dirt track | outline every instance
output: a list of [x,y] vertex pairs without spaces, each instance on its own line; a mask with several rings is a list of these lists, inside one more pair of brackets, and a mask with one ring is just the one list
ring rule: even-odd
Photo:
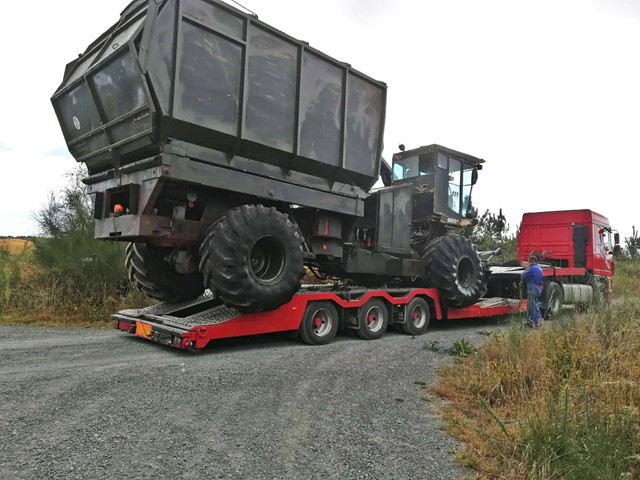
[[451,360],[447,355],[422,348],[436,339],[444,345],[463,337],[477,343],[486,338],[477,331],[500,328],[495,321],[451,324],[434,328],[424,337],[416,339],[391,332],[380,341],[368,342],[345,337],[326,347],[309,347],[279,335],[216,342],[199,355],[185,354],[112,331],[0,327],[0,477],[9,479],[74,478],[223,478],[276,479],[285,478],[458,479],[466,473],[455,466],[451,453],[456,444],[439,430],[440,422],[427,402],[421,399],[426,393],[416,382],[434,383],[434,368]]

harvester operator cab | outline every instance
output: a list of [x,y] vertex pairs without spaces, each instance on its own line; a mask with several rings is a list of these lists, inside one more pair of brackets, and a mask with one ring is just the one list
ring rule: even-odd
[[414,185],[414,200],[413,217],[414,221],[437,220],[450,224],[465,219],[470,211],[472,190],[478,179],[478,171],[482,169],[483,160],[437,145],[433,145],[408,151],[403,151],[394,155],[392,170],[393,178],[392,185],[403,185],[409,183]]

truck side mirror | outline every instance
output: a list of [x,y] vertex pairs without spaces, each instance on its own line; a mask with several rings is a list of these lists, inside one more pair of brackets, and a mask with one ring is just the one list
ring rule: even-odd
[[615,233],[614,236],[614,244],[616,245],[620,245],[620,235],[619,233]]
[[472,174],[472,185],[476,185],[476,184],[478,180],[478,169],[476,168],[474,168]]

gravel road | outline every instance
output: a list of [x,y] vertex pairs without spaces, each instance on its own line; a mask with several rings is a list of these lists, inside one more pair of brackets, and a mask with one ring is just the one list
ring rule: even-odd
[[452,360],[447,355],[423,348],[435,340],[446,346],[463,337],[477,344],[487,338],[478,332],[502,328],[497,320],[435,325],[425,337],[414,338],[390,332],[381,341],[367,342],[344,336],[327,347],[308,347],[281,334],[215,342],[201,354],[187,354],[108,330],[0,327],[0,479],[124,479],[133,478],[352,479],[459,479],[467,473],[456,466],[451,454],[456,444],[442,432],[432,404],[422,400],[426,392],[417,382],[434,383],[436,368]]

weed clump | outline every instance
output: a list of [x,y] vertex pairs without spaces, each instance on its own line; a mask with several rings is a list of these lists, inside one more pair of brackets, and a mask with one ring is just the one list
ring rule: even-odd
[[464,443],[461,457],[484,477],[502,479],[551,479],[582,480],[612,478],[640,478],[640,303],[618,302],[609,309],[596,309],[551,322],[542,330],[532,331],[522,328],[521,321],[514,321],[511,329],[491,338],[475,355],[442,370],[435,393],[449,401],[444,413],[448,431]]

